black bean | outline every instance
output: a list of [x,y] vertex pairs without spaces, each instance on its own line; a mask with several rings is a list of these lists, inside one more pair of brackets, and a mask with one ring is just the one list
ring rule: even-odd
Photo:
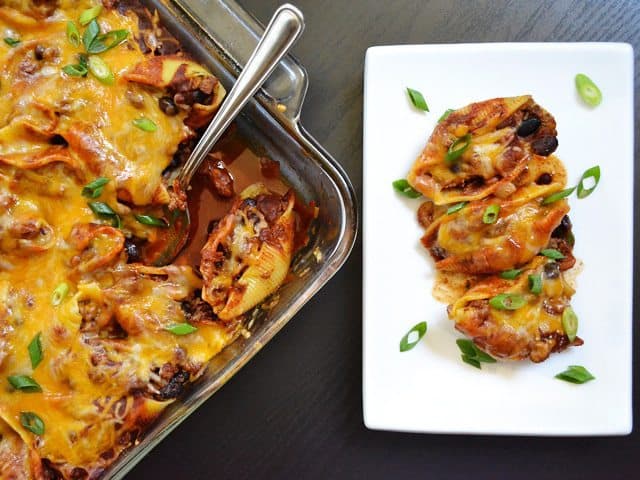
[[126,238],[124,247],[127,254],[127,263],[135,263],[140,262],[140,248],[132,239]]
[[243,200],[241,207],[255,207],[257,206],[257,202],[255,199],[251,198],[246,198],[248,199]]
[[444,249],[440,246],[436,244],[432,248],[431,246],[430,252],[432,256],[436,261],[441,260],[447,257],[447,253],[445,249]]
[[49,143],[53,145],[59,145],[66,146],[69,144],[68,143],[64,137],[58,134],[54,134],[49,140]]
[[542,174],[536,179],[536,184],[539,185],[547,185],[551,183],[552,181],[552,175],[546,172]]
[[178,112],[178,108],[171,97],[164,96],[166,97],[160,97],[159,101],[159,107],[163,113],[169,116],[175,116]]
[[544,273],[546,278],[551,279],[555,279],[559,277],[560,273],[560,265],[556,262],[550,262],[544,265]]
[[530,135],[534,133],[538,130],[541,125],[541,121],[536,117],[532,117],[523,121],[520,125],[517,130],[517,136],[524,137]]
[[202,90],[196,90],[193,94],[194,103],[200,104],[203,105],[207,105],[211,103],[212,99],[212,95],[206,93],[201,91]]
[[568,235],[572,229],[572,224],[568,216],[566,214],[562,220],[560,224],[552,233],[552,238],[560,238],[566,240]]
[[88,478],[88,472],[84,469],[80,467],[76,467],[71,471],[70,478],[72,480],[83,480],[87,478]]
[[45,52],[45,47],[41,45],[37,45],[34,50],[34,56],[36,60],[43,60]]
[[556,137],[551,135],[547,135],[533,141],[531,145],[533,150],[537,155],[544,156],[548,156],[556,150],[558,146],[558,141]]
[[190,378],[189,373],[184,371],[180,371],[174,375],[165,386],[161,389],[159,393],[154,396],[156,400],[162,401],[172,399],[177,397],[181,394]]

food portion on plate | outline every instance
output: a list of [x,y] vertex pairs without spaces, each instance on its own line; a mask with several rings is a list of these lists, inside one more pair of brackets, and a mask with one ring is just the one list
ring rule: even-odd
[[[0,26],[5,36],[0,51],[0,233],[0,373],[6,385],[0,393],[0,478],[99,478],[122,452],[136,444],[154,419],[204,372],[210,359],[246,331],[243,324],[248,312],[278,290],[288,275],[293,253],[303,245],[307,228],[317,209],[300,204],[294,192],[282,181],[277,162],[254,155],[232,129],[205,162],[190,192],[183,192],[172,179],[221,103],[226,91],[215,76],[183,52],[180,45],[159,22],[158,16],[134,0],[64,1],[0,1]],[[169,266],[152,265],[185,208],[191,212],[191,235],[174,240],[187,247]]]
[[[434,260],[438,274],[433,295],[449,304],[447,311],[457,330],[468,336],[480,350],[500,359],[543,361],[552,353],[583,344],[577,334],[577,318],[570,304],[574,289],[576,259],[572,254],[574,242],[567,198],[577,187],[566,189],[567,173],[560,159],[553,154],[558,145],[556,123],[553,116],[527,95],[517,97],[492,99],[472,104],[443,116],[428,141],[427,145],[412,167],[406,180],[413,191],[426,197],[417,212],[418,221],[425,230],[422,243]],[[587,196],[595,187],[584,189],[584,179],[599,180],[599,167],[586,171],[578,187],[578,197]]]
[[482,199],[493,193],[506,197],[510,188],[517,183],[518,177],[525,169],[533,154],[548,157],[558,146],[555,121],[551,115],[534,102],[530,96],[525,96],[493,99],[476,103],[450,113],[436,126],[425,148],[411,169],[407,178],[410,185],[438,205]]
[[505,198],[490,196],[462,206],[459,210],[453,211],[445,206],[436,207],[430,202],[423,202],[418,211],[418,217],[421,224],[427,230],[421,241],[435,259],[437,270],[472,274],[486,274],[499,273],[527,263],[548,244],[553,232],[561,222],[570,209],[565,199],[545,205],[540,200],[554,193],[561,184],[554,185],[534,185],[517,189],[509,196]]
[[480,280],[452,304],[448,308],[448,315],[455,323],[455,328],[472,339],[479,348],[493,356],[501,359],[520,360],[528,358],[534,362],[542,362],[553,352],[561,351],[571,345],[582,345],[582,340],[575,336],[575,331],[568,332],[565,323],[567,317],[573,315],[570,303],[574,290],[567,279],[559,264],[539,255],[524,267],[519,275],[513,279],[506,279],[499,276],[488,276]]

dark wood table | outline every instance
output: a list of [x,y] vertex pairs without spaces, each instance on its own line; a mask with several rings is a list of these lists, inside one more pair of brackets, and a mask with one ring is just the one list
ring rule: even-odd
[[[408,434],[368,431],[362,422],[361,247],[360,238],[346,266],[245,368],[163,442],[129,475],[131,479],[348,478],[491,478],[559,478],[637,478],[640,461],[638,355],[634,359],[634,433],[626,437],[600,438],[530,438]],[[308,70],[311,83],[302,118],[305,126],[347,170],[358,194],[362,199],[362,104],[364,55],[368,46],[384,44],[512,41],[619,41],[631,43],[640,52],[640,1],[435,0],[293,0],[306,15],[307,29],[294,52]],[[240,0],[243,6],[265,23],[282,0]],[[469,396],[469,406],[482,414],[482,395]],[[636,86],[636,112],[640,97]],[[635,346],[640,345],[636,327]],[[634,287],[634,305],[639,291]],[[638,210],[635,219],[637,240]]]

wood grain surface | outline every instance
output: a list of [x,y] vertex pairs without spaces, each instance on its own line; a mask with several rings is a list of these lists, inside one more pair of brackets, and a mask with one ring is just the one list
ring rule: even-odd
[[[638,356],[634,355],[634,434],[624,438],[528,438],[408,434],[368,431],[362,421],[361,300],[361,239],[344,268],[245,368],[143,460],[127,478],[138,479],[201,479],[324,478],[534,479],[637,478],[640,461]],[[302,115],[303,124],[345,168],[362,198],[362,103],[364,54],[368,46],[388,44],[517,41],[616,41],[632,43],[636,53],[636,113],[638,109],[637,62],[640,45],[640,1],[552,1],[520,0],[503,1],[337,0],[292,0],[305,13],[307,28],[294,52],[310,73],[310,87]],[[261,21],[266,22],[281,0],[238,0]],[[482,414],[482,394],[469,393],[469,407]],[[638,208],[634,215],[637,252]],[[638,288],[634,288],[634,307],[638,305]],[[640,346],[636,327],[634,344]]]

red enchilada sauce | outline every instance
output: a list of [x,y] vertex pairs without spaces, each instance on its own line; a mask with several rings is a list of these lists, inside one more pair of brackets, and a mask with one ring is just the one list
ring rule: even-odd
[[[200,251],[206,242],[213,227],[231,208],[238,195],[248,186],[258,182],[263,183],[270,191],[283,195],[290,189],[281,176],[279,162],[264,156],[259,156],[251,150],[246,142],[233,125],[214,148],[191,181],[191,187],[187,193],[187,202],[191,221],[189,239],[174,264],[200,265]],[[296,194],[295,212],[296,216],[296,227],[294,249],[298,250],[308,243],[308,231],[311,223],[317,215],[317,208],[313,201],[306,205]],[[211,170],[221,170],[224,172],[217,177],[228,177],[232,180],[233,196],[227,196],[228,181],[221,182],[214,180]]]

